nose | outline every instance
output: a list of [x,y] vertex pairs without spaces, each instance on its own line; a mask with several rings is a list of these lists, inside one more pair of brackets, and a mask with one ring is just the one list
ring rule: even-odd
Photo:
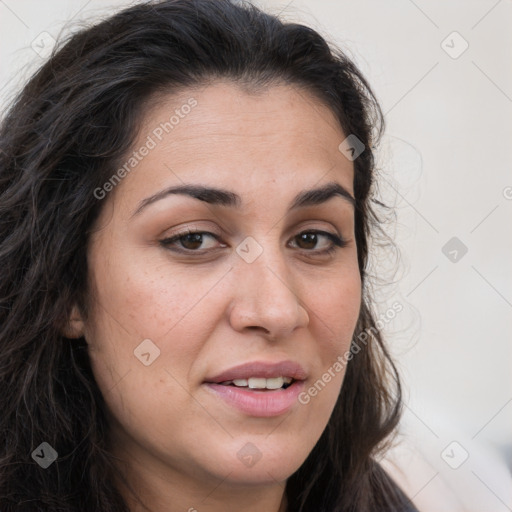
[[276,340],[288,337],[298,328],[305,327],[309,324],[309,316],[299,297],[300,291],[296,288],[288,270],[282,259],[265,257],[265,250],[261,256],[251,263],[240,261],[235,273],[236,290],[229,308],[229,320],[232,327],[239,332],[259,330],[269,339]]

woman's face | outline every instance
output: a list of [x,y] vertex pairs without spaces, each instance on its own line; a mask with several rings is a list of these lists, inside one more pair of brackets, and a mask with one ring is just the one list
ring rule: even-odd
[[[330,110],[307,93],[286,85],[274,86],[259,94],[248,93],[228,81],[166,97],[147,113],[132,154],[127,156],[125,170],[111,181],[118,184],[101,200],[105,203],[88,248],[92,310],[83,327],[95,376],[111,414],[112,441],[117,454],[127,460],[135,473],[158,475],[167,482],[210,487],[210,493],[222,480],[224,488],[274,484],[285,481],[305,461],[327,424],[341,388],[345,370],[335,363],[349,348],[359,312],[361,289],[354,232],[353,165],[337,148],[345,138]],[[165,193],[169,188],[194,186],[222,190],[187,193]],[[338,186],[342,193],[310,193],[329,184]],[[339,248],[328,235],[346,240]],[[291,386],[280,388],[292,378]]]

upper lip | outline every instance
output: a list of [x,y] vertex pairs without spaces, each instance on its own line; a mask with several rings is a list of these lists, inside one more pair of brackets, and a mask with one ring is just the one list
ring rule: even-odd
[[260,378],[285,377],[290,377],[296,380],[304,380],[307,376],[307,372],[299,363],[289,360],[272,363],[268,362],[254,361],[241,364],[226,370],[210,378],[205,379],[205,382],[212,383],[217,383],[239,379],[248,379],[252,377]]

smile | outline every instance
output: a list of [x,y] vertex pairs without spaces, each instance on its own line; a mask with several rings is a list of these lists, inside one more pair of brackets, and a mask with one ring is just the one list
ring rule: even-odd
[[205,389],[227,405],[238,410],[246,415],[260,417],[270,417],[282,415],[290,410],[298,401],[298,396],[303,389],[307,373],[300,364],[290,361],[283,361],[278,363],[258,362],[250,362],[231,368],[214,377],[206,379],[204,383]]
[[248,379],[236,379],[231,381],[227,381],[220,383],[223,385],[233,385],[237,387],[243,387],[253,389],[266,389],[273,390],[282,388],[286,389],[292,382],[294,380],[290,377],[283,377],[265,378],[251,377]]

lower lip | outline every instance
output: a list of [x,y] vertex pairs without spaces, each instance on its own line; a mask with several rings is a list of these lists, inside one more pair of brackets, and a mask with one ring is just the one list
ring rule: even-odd
[[224,385],[212,383],[206,383],[206,386],[227,403],[232,406],[251,416],[268,417],[277,416],[289,411],[294,404],[298,402],[298,396],[304,387],[304,381],[295,381],[290,386],[285,389],[271,390],[264,391],[258,390],[251,390],[228,385]]

